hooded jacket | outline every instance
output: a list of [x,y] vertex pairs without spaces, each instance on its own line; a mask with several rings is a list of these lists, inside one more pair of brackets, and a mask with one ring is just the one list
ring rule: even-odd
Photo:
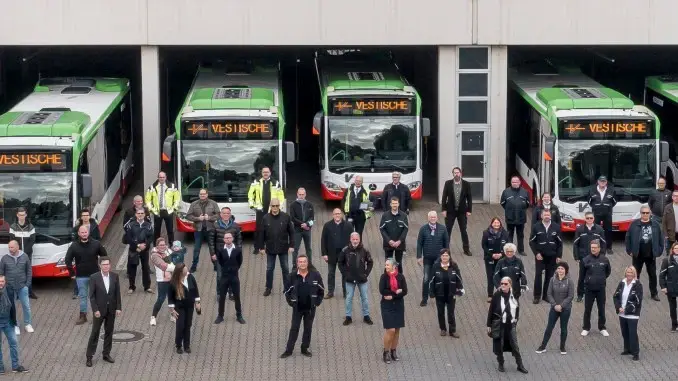
[[359,243],[357,247],[354,247],[350,244],[347,246],[339,253],[338,264],[340,271],[344,277],[345,282],[352,283],[362,284],[368,281],[369,274],[371,273],[373,266],[373,260],[369,251],[365,249],[362,243]]
[[34,227],[27,218],[24,225],[20,225],[18,221],[13,223],[10,227],[9,232],[10,240],[16,240],[19,244],[19,249],[24,251],[31,258],[33,251],[33,246],[35,242],[35,238],[36,232]]

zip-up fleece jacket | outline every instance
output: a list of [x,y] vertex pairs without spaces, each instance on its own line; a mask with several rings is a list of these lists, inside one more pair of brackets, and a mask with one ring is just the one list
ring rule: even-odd
[[620,308],[624,307],[624,315],[635,316],[640,316],[641,312],[643,296],[643,289],[642,285],[638,279],[634,280],[625,306],[622,306],[622,296],[626,281],[624,278],[618,285],[614,294],[613,295],[613,299],[615,307],[615,311],[619,311]]
[[443,269],[440,263],[436,263],[432,270],[432,276],[429,282],[429,297],[435,297],[442,300],[444,296],[443,272],[448,272],[449,287],[448,285],[448,301],[454,300],[456,296],[461,296],[464,294],[464,290],[462,278],[460,270],[456,263],[451,263],[447,270]]
[[[635,258],[639,255],[641,235],[641,222],[639,218],[631,223],[625,238],[626,246],[626,252],[631,254]],[[652,232],[652,251],[655,258],[660,257],[664,251],[664,236],[660,224],[654,219],[650,220]]]
[[436,222],[434,234],[432,236],[432,230],[430,224],[426,223],[419,230],[416,249],[417,251],[416,255],[417,259],[424,257],[425,258],[434,260],[440,258],[440,251],[444,248],[449,248],[449,236],[444,225]]
[[24,287],[30,287],[32,283],[32,267],[31,262],[27,254],[20,250],[16,257],[8,253],[0,259],[0,275],[5,275],[7,288],[10,288],[16,292]]
[[36,234],[34,226],[26,218],[25,224],[20,226],[18,222],[14,222],[10,227],[9,234],[11,240],[15,240],[18,242],[20,250],[24,251],[31,258],[33,251],[33,246],[35,242],[35,236]]
[[369,251],[365,249],[362,243],[359,243],[357,247],[350,245],[346,247],[340,252],[338,260],[338,266],[341,273],[344,277],[345,282],[351,283],[362,284],[368,281],[369,274],[371,273],[373,266],[373,260]]
[[500,203],[505,212],[505,219],[507,224],[512,224],[516,225],[525,224],[527,220],[526,216],[526,212],[529,205],[529,196],[525,189],[509,187],[502,192]]
[[575,238],[573,244],[573,256],[576,261],[586,258],[590,253],[590,242],[597,239],[600,243],[600,250],[604,253],[606,249],[605,233],[602,227],[598,224],[593,224],[590,230],[585,224],[576,227]]
[[306,223],[309,227],[313,226],[314,222],[314,209],[312,203],[308,201],[302,202],[295,200],[290,206],[290,210],[289,214],[292,221],[294,225],[295,232],[300,232],[304,230],[300,227],[302,223]]
[[383,213],[380,224],[380,230],[383,240],[383,246],[386,250],[391,248],[388,243],[390,240],[401,241],[400,246],[396,249],[405,251],[406,247],[406,239],[409,227],[408,226],[408,218],[407,214],[399,210],[395,216],[390,210]]
[[678,296],[678,262],[675,255],[671,255],[670,257],[663,259],[661,265],[659,275],[659,281],[660,289],[667,289],[667,296],[674,297]]
[[584,278],[584,283],[587,289],[593,291],[604,290],[606,285],[606,279],[611,275],[611,268],[610,263],[607,257],[602,255],[595,256],[591,254],[582,260],[584,264],[583,268],[584,270],[581,276]]
[[297,296],[297,291],[300,283],[304,282],[306,283],[310,283],[311,289],[311,300],[312,308],[318,307],[322,303],[324,296],[324,286],[322,278],[319,272],[316,270],[310,268],[305,278],[305,279],[295,271],[289,274],[290,280],[289,287],[284,293],[287,302],[292,308],[297,308],[298,297]]
[[484,254],[484,261],[489,262],[493,262],[492,255],[498,253],[503,255],[503,248],[505,244],[509,242],[508,237],[508,232],[502,227],[498,234],[494,234],[494,230],[491,226],[483,232],[482,241],[482,246]]
[[535,255],[540,254],[544,257],[553,257],[562,258],[562,252],[563,246],[561,237],[560,226],[552,222],[547,229],[541,221],[533,225],[530,240],[530,247]]
[[575,285],[573,280],[572,280],[567,273],[562,280],[558,278],[557,274],[555,274],[548,286],[547,295],[547,299],[552,306],[560,305],[565,310],[569,310],[571,307],[575,292]]

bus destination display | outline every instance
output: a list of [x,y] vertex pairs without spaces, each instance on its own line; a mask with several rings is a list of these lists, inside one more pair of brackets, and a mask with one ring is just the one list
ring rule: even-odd
[[191,140],[221,140],[250,139],[255,140],[270,139],[274,139],[274,124],[269,121],[257,120],[238,120],[236,121],[190,121],[185,123],[183,138]]
[[561,137],[565,139],[653,139],[657,137],[656,136],[654,125],[652,121],[644,120],[599,120],[595,121],[568,121],[561,123]]
[[61,152],[0,152],[0,172],[29,172],[38,171],[64,171],[68,169],[68,155]]
[[330,100],[331,116],[369,116],[382,115],[405,116],[414,115],[413,99],[407,98],[339,98]]

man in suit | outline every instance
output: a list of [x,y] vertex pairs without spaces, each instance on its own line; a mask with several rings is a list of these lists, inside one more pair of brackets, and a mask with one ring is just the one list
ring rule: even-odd
[[453,167],[453,179],[445,181],[441,202],[442,214],[445,219],[445,223],[449,238],[456,219],[458,221],[464,253],[466,256],[471,256],[468,234],[467,233],[467,218],[470,217],[472,210],[472,200],[470,183],[462,179],[462,173],[460,167]]
[[92,358],[96,350],[100,334],[102,324],[105,330],[103,352],[103,360],[110,363],[114,363],[114,359],[109,355],[112,347],[112,336],[114,329],[115,318],[121,315],[121,299],[120,284],[118,274],[111,272],[111,262],[110,258],[104,256],[99,258],[100,271],[95,273],[90,276],[89,296],[94,318],[86,354],[86,363],[87,367],[92,367]]

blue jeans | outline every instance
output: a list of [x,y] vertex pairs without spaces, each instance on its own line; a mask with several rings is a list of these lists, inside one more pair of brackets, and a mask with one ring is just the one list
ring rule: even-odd
[[352,283],[346,282],[345,285],[346,289],[345,312],[345,317],[352,317],[352,305],[354,293],[357,287],[360,293],[361,305],[362,316],[365,317],[369,316],[368,284],[368,282],[362,283]]
[[[10,349],[10,353],[11,365],[13,370],[19,368],[18,342],[16,336],[14,327],[10,324],[0,328],[0,332],[4,334],[7,339]],[[2,347],[0,344],[0,371],[4,372],[4,363],[2,359]]]
[[289,270],[288,255],[287,253],[281,254],[275,254],[267,253],[266,285],[265,288],[268,289],[272,289],[273,283],[273,274],[275,267],[276,256],[279,259],[283,281],[283,286],[284,290],[287,290],[289,282]]
[[155,303],[153,307],[152,316],[156,318],[165,300],[167,299],[170,286],[170,282],[166,282],[156,282],[157,286],[157,298]]
[[430,280],[432,267],[435,261],[435,258],[423,258],[423,274],[422,299],[423,302],[427,302],[429,295],[429,282]]
[[295,244],[292,261],[292,267],[295,268],[296,266],[296,261],[302,241],[303,240],[304,245],[306,254],[309,259],[309,264],[311,257],[312,253],[311,242],[312,242],[311,237],[311,230],[303,230],[299,232],[295,231],[294,236],[294,240]]
[[567,337],[568,332],[568,328],[567,328],[571,313],[571,309],[564,309],[560,312],[555,311],[554,307],[551,306],[548,317],[548,321],[546,329],[544,333],[542,342],[540,347],[546,347],[551,336],[553,330],[558,319],[560,319],[560,343],[561,347],[565,345]]
[[22,305],[22,309],[24,321],[24,325],[32,324],[30,304],[28,287],[26,286],[17,291],[11,288],[6,288],[9,297],[12,305],[13,314],[11,311],[10,315],[14,317],[14,321],[10,322],[15,326],[18,326],[16,315],[16,300],[18,299]]
[[193,256],[191,266],[191,270],[195,270],[197,268],[199,260],[200,252],[203,241],[207,242],[209,238],[208,230],[204,229],[203,230],[194,232],[194,245]]
[[89,281],[90,281],[89,277],[76,277],[76,284],[77,286],[80,305],[80,313],[86,313],[87,309],[89,286]]

